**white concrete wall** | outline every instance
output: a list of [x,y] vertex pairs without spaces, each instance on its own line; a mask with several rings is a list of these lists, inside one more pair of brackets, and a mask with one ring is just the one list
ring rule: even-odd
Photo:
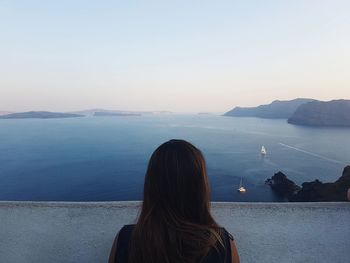
[[[0,202],[0,263],[24,262],[37,263],[73,262],[96,263],[107,261],[111,245],[116,233],[124,224],[133,223],[139,208],[139,202],[68,203],[62,202]],[[242,263],[249,262],[294,262],[328,262],[350,262],[350,202],[348,203],[213,203],[213,213],[218,222],[224,226],[234,235]]]

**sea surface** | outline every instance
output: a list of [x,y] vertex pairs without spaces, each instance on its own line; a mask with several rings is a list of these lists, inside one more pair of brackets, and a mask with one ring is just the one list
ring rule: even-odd
[[[324,182],[331,182],[340,177],[343,169],[350,161],[350,128],[319,128],[290,125],[285,120],[227,117],[215,115],[201,115],[151,114],[142,116],[116,117],[92,117],[61,119],[20,119],[0,120],[0,200],[102,201],[117,200],[141,200],[145,172],[151,153],[162,143],[173,138],[188,140],[201,149],[205,156],[213,201],[246,201],[267,202],[285,201],[273,193],[264,181],[278,171],[282,171],[292,180],[299,184],[303,182],[318,179]],[[237,192],[241,178],[247,191],[244,195]],[[259,154],[263,144],[269,153],[264,157]]]

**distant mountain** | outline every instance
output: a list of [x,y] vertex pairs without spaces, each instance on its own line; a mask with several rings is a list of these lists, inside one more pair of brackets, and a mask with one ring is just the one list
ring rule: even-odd
[[[168,111],[133,111],[113,110],[109,110],[97,108],[93,109],[87,109],[87,110],[68,112],[70,113],[77,114],[81,114],[87,116],[103,116],[101,115],[108,116],[124,116],[141,115],[160,114],[172,114],[172,112]],[[94,114],[97,113],[97,115]]]
[[143,113],[154,114],[173,114],[173,112],[169,111],[161,110],[163,111],[153,111],[145,112]]
[[5,115],[7,115],[13,113],[13,112],[4,111],[0,111],[0,116]]
[[141,116],[141,114],[137,113],[132,113],[116,112],[94,112],[94,115],[92,116],[99,117],[110,117],[127,116]]
[[52,112],[42,111],[30,111],[28,112],[14,113],[0,116],[0,119],[16,119],[35,118],[43,119],[56,118],[63,118],[80,117],[84,117],[84,115],[75,114],[65,113]]
[[[136,112],[130,111],[114,110],[110,110],[95,108],[97,109],[90,109],[79,111],[70,112],[70,113],[77,114],[81,114],[87,116],[103,116],[101,115],[108,116],[119,116],[124,115],[122,116],[129,115],[129,116],[133,114],[140,115],[148,113],[149,112]],[[97,115],[94,114],[97,113]]]
[[87,116],[93,116],[95,112],[114,112],[114,111],[102,109],[97,108],[95,109],[90,109],[78,111],[73,111],[68,113],[75,114],[79,114]]
[[198,112],[197,115],[212,115],[215,113],[209,112]]
[[350,126],[350,100],[335,100],[327,102],[314,101],[301,105],[295,112],[288,120],[288,123],[300,125],[321,126]]
[[248,117],[271,118],[281,118],[288,119],[296,110],[300,105],[313,101],[313,99],[297,98],[297,99],[286,101],[275,100],[271,104],[265,105],[261,105],[257,107],[236,107],[232,110],[225,113],[224,116],[241,117]]

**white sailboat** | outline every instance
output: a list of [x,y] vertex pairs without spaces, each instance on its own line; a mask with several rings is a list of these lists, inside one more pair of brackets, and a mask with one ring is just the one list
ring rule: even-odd
[[262,145],[261,151],[261,155],[265,156],[267,153],[266,148],[263,146]]
[[243,187],[242,182],[242,176],[241,178],[240,185],[238,189],[236,190],[241,193],[245,193],[246,191],[247,190]]

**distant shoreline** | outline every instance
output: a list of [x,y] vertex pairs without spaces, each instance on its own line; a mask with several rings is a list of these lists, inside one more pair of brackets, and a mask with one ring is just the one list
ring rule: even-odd
[[31,111],[29,112],[13,113],[5,115],[0,115],[0,119],[50,119],[63,118],[67,118],[86,117],[83,115],[67,113],[52,112],[40,111]]

